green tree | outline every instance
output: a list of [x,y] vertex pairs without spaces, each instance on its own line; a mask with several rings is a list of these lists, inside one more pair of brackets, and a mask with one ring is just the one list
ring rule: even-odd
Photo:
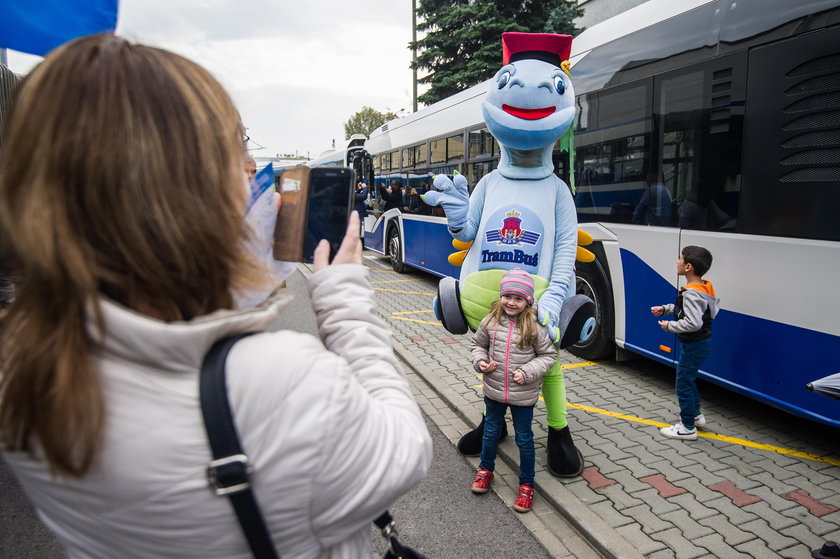
[[409,48],[418,48],[419,54],[410,67],[429,71],[417,82],[431,85],[430,89],[417,99],[426,105],[438,101],[492,77],[501,65],[501,34],[508,31],[564,33],[574,35],[582,31],[574,26],[573,20],[584,13],[574,0],[419,0],[418,15],[421,20],[417,26],[419,31],[425,32],[425,37],[409,44]]
[[352,115],[348,121],[344,124],[345,139],[349,139],[354,134],[362,134],[368,137],[372,131],[391,120],[397,118],[396,114],[392,112],[388,112],[382,113],[370,107],[364,106],[361,110]]

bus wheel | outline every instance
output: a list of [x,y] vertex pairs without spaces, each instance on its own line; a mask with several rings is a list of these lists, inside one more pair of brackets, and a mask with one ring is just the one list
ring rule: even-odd
[[615,356],[614,332],[614,321],[612,295],[606,275],[599,261],[596,260],[590,263],[576,262],[576,293],[585,295],[594,301],[596,309],[595,314],[597,323],[592,334],[586,341],[580,342],[569,347],[568,351],[577,356],[589,360],[597,360],[609,358]]
[[388,236],[388,252],[393,270],[398,273],[404,273],[405,269],[405,264],[402,258],[402,250],[400,238],[400,232],[398,226],[394,226],[390,228]]

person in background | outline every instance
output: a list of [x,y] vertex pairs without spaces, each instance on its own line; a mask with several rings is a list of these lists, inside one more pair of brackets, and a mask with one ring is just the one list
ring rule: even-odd
[[650,307],[653,316],[674,315],[675,321],[661,320],[657,322],[664,331],[676,333],[681,343],[681,352],[677,368],[675,388],[680,409],[680,421],[672,426],[660,429],[662,435],[671,439],[697,440],[697,426],[706,426],[706,419],[700,408],[700,397],[696,382],[699,368],[711,352],[712,323],[720,308],[720,302],[710,281],[702,279],[711,266],[713,257],[706,248],[695,246],[685,246],[676,265],[678,276],[685,276],[686,286],[679,289],[675,303]]
[[429,191],[429,182],[422,182],[420,187],[416,190],[419,200],[418,214],[423,215],[432,215],[433,211],[432,207],[425,203],[422,197],[422,195]]
[[212,456],[202,420],[197,382],[204,355],[217,340],[241,333],[253,333],[236,343],[226,359],[228,395],[241,442],[253,470],[251,486],[278,554],[283,557],[371,557],[371,521],[422,479],[432,460],[430,435],[391,344],[391,333],[375,311],[374,294],[361,261],[358,214],[352,213],[345,237],[331,265],[327,241],[318,244],[308,286],[320,336],[270,329],[292,299],[283,289],[253,307],[235,308],[235,296],[242,288],[273,290],[266,271],[248,251],[249,229],[243,217],[249,190],[243,174],[243,129],[232,100],[208,71],[179,55],[105,34],[82,37],[54,50],[21,82],[9,120],[0,176],[0,233],[9,239],[21,286],[0,323],[0,450],[44,521],[72,557],[244,558],[251,554],[228,497],[215,495],[205,474]]
[[386,212],[391,209],[399,209],[404,212],[403,208],[407,207],[404,202],[403,189],[402,183],[399,179],[395,179],[390,184],[390,190],[383,187],[380,191],[381,197],[385,202],[384,209],[381,211]]
[[362,180],[357,182],[354,197],[354,208],[359,214],[361,226],[360,227],[360,238],[364,248],[364,220],[367,216],[367,202],[369,191],[366,183]]
[[473,493],[482,494],[487,492],[494,477],[493,473],[499,440],[506,410],[510,407],[515,433],[515,440],[520,452],[519,492],[512,507],[518,512],[528,512],[532,508],[535,472],[535,451],[532,427],[534,408],[539,398],[543,376],[553,367],[558,355],[546,328],[538,323],[534,302],[534,282],[530,275],[522,268],[514,268],[505,274],[500,283],[500,299],[495,301],[488,316],[483,319],[471,340],[472,362],[476,371],[483,374],[483,388],[486,413],[480,463],[471,487]]
[[255,159],[250,154],[246,154],[245,159],[245,171],[248,182],[254,179],[256,175],[257,169],[257,165]]
[[420,205],[420,200],[418,194],[410,187],[406,187],[405,191],[404,200],[405,205],[403,210],[407,213],[418,213]]

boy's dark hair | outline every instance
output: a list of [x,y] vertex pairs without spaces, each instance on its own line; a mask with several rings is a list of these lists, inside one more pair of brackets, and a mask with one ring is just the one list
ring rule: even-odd
[[683,257],[684,262],[693,266],[694,272],[697,276],[702,277],[710,269],[713,259],[712,254],[705,248],[697,246],[687,246],[683,248],[681,253]]

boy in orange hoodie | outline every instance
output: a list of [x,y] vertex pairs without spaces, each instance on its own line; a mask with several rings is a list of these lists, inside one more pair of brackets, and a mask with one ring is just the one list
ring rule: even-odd
[[678,290],[676,303],[650,307],[653,316],[673,315],[677,320],[661,320],[657,323],[664,331],[676,333],[682,345],[676,376],[676,392],[680,410],[680,422],[660,430],[661,434],[667,438],[689,440],[697,440],[697,426],[705,426],[706,420],[700,409],[700,398],[696,383],[696,379],[699,368],[708,356],[711,348],[712,322],[721,307],[711,282],[701,279],[712,265],[712,255],[706,248],[695,246],[685,246],[677,263],[677,274],[686,278],[686,285]]

